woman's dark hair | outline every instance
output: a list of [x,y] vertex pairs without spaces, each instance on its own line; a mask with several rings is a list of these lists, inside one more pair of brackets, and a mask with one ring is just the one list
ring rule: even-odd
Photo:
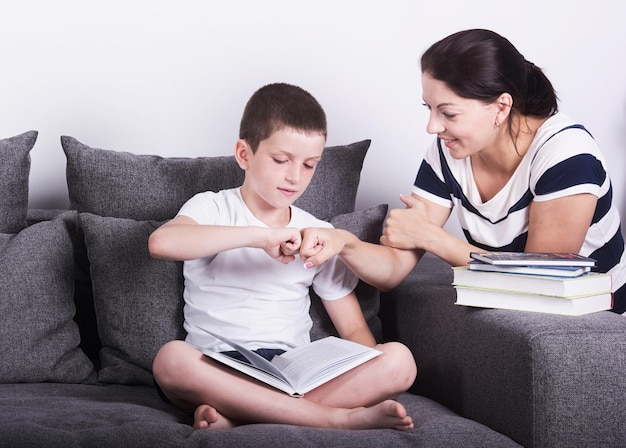
[[299,87],[283,83],[277,83],[264,86],[255,92],[247,103],[240,124],[239,138],[247,141],[254,153],[261,141],[270,137],[272,133],[287,127],[299,131],[321,133],[326,139],[327,133],[327,124],[324,110],[318,102],[311,94]]
[[480,29],[472,29],[455,33],[434,44],[421,56],[421,72],[430,74],[433,78],[443,82],[458,95],[464,98],[481,100],[488,103],[494,101],[503,93],[509,93],[513,99],[512,113],[509,119],[515,114],[535,116],[544,118],[555,114],[558,110],[558,99],[551,83],[542,70],[527,60],[507,39],[492,31]]

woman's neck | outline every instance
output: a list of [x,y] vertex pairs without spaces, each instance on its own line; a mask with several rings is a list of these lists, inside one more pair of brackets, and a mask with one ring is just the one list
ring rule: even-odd
[[472,169],[475,183],[483,202],[490,200],[506,185],[520,164],[530,147],[538,129],[547,118],[541,118],[520,116],[513,119],[511,128],[503,127],[492,149],[488,151],[482,151],[472,157]]

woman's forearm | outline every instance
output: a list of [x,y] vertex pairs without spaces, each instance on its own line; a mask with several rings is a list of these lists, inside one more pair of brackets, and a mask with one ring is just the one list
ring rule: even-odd
[[415,266],[423,254],[423,251],[397,249],[382,245],[364,242],[355,237],[349,240],[339,255],[342,260],[357,276],[367,283],[383,291],[391,289],[399,284]]
[[480,251],[481,249],[466,242],[453,235],[442,228],[433,226],[431,229],[432,231],[430,235],[429,240],[423,249],[447,262],[452,266],[459,266],[467,264],[470,259],[470,251]]

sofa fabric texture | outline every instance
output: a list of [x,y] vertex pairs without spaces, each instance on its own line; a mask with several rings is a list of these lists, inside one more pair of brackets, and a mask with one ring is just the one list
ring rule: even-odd
[[507,435],[524,447],[626,447],[626,429],[622,423],[626,406],[626,319],[609,311],[576,317],[493,309],[480,309],[455,305],[455,292],[451,286],[452,272],[447,264],[428,253],[406,280],[393,291],[381,293],[381,316],[387,337],[401,340],[411,348],[418,364],[419,374],[411,392],[434,400],[462,415]]
[[41,382],[47,381],[77,383],[86,380],[94,367],[87,357],[78,347],[80,340],[79,329],[73,318],[75,313],[73,268],[74,260],[69,226],[76,225],[69,219],[74,213],[68,212],[53,221],[39,223],[26,228],[17,234],[0,234],[0,333],[0,383]]
[[29,131],[20,135],[0,140],[0,176],[0,233],[17,233],[25,227],[28,208],[29,176],[30,172],[30,153],[36,141],[38,135],[38,131]]
[[[185,200],[200,191],[235,187],[244,177],[232,157],[195,158],[166,158],[88,146],[71,137],[61,137],[61,148],[66,154],[70,210],[27,210],[28,156],[37,136],[35,131],[0,141],[0,154],[7,157],[10,182],[0,177],[1,218],[0,247],[0,447],[303,447],[309,446],[376,447],[626,447],[626,431],[621,423],[625,414],[626,320],[609,312],[575,318],[496,310],[480,310],[456,306],[450,266],[435,257],[426,256],[404,282],[392,291],[382,293],[360,281],[356,291],[368,323],[379,340],[398,339],[411,349],[419,366],[418,378],[411,390],[398,397],[415,421],[415,430],[404,432],[389,430],[348,431],[256,423],[222,431],[193,431],[190,415],[163,402],[152,385],[151,360],[164,341],[185,338],[182,326],[182,264],[151,259],[147,250],[147,238],[162,222],[173,217]],[[387,212],[387,204],[356,211],[354,207],[362,167],[371,142],[367,140],[326,149],[308,191],[296,205],[372,243],[378,242]],[[319,300],[312,293],[313,339],[335,332]]]

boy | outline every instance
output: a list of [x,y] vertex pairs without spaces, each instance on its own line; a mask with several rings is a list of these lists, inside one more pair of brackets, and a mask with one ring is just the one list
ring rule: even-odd
[[176,217],[156,230],[149,239],[150,254],[155,258],[184,260],[186,341],[171,341],[160,349],[153,363],[154,378],[165,396],[174,404],[184,408],[195,408],[194,428],[227,428],[239,424],[259,422],[356,429],[379,428],[411,429],[413,424],[404,407],[392,399],[410,387],[416,377],[416,367],[410,350],[397,342],[376,346],[383,354],[309,392],[302,398],[295,398],[226,367],[203,355],[197,348],[208,347],[222,351],[233,350],[200,329],[206,329],[240,343],[268,358],[296,346],[310,342],[309,285],[316,290],[341,337],[370,346],[377,345],[366,323],[353,290],[358,280],[337,257],[314,269],[304,269],[301,263],[295,263],[301,241],[300,228],[330,225],[291,205],[308,186],[326,144],[326,117],[319,103],[303,89],[286,84],[271,84],[260,89],[250,98],[244,112],[235,149],[236,160],[246,174],[241,188],[197,194],[184,205]]

